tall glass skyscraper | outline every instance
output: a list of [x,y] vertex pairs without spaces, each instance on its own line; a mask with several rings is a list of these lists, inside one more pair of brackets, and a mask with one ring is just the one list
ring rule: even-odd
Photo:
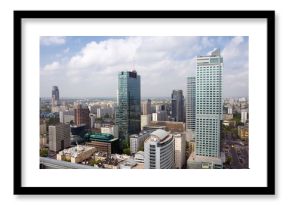
[[196,119],[196,112],[195,108],[196,90],[196,78],[194,77],[187,77],[187,90],[186,107],[186,129],[188,129],[194,131],[196,126],[195,127]]
[[197,57],[196,74],[196,155],[201,156],[211,157],[215,157],[220,158],[220,137],[221,127],[223,108],[222,94],[223,64],[223,59],[220,54],[220,50],[217,49],[208,56],[201,56]]
[[52,89],[52,102],[51,100],[52,106],[56,106],[59,105],[60,101],[59,103],[59,90],[57,86],[53,86]]
[[140,132],[141,122],[141,96],[140,77],[136,71],[123,71],[118,74],[118,107],[116,113],[116,123],[119,127],[119,135],[121,139],[127,138],[131,134],[136,134]]
[[171,97],[172,113],[172,118],[174,118],[174,121],[183,122],[184,122],[184,98],[182,90],[173,90]]

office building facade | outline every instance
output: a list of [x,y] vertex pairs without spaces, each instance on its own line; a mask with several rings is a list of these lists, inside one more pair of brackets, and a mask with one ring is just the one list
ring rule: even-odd
[[70,125],[68,124],[63,124],[61,123],[53,126],[49,126],[49,150],[56,152],[57,152],[66,148],[70,146]]
[[116,113],[116,123],[119,128],[119,136],[121,140],[128,139],[129,134],[135,134],[140,132],[140,128],[141,124],[140,122],[141,110],[141,98],[140,77],[136,71],[121,71],[118,76],[118,105]]
[[187,89],[186,108],[186,129],[188,130],[195,131],[195,130],[196,124],[195,126],[196,120],[196,112],[195,108],[196,98],[196,78],[194,77],[188,77],[187,80]]
[[170,169],[174,168],[174,153],[174,148],[175,144],[174,143],[174,139],[170,133],[163,130],[159,129],[150,134],[150,136],[145,140],[144,145],[144,168],[147,169]]
[[220,137],[221,127],[223,108],[222,92],[223,66],[223,59],[220,54],[220,50],[216,50],[209,56],[201,56],[197,57],[196,74],[196,155],[199,156],[211,157],[220,158]]
[[184,98],[182,90],[173,90],[171,97],[172,115],[171,117],[175,120],[174,121],[180,122],[184,122]]
[[59,94],[59,90],[57,86],[53,86],[52,88],[52,92],[51,105],[53,107],[60,105]]

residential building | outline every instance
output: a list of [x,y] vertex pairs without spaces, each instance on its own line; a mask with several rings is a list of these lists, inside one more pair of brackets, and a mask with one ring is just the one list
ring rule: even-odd
[[140,150],[144,150],[144,141],[149,137],[151,132],[149,131],[142,131],[138,134],[134,134],[129,136],[130,148],[130,153],[133,154],[137,153]]
[[246,109],[242,109],[241,112],[241,121],[242,123],[246,123],[248,119],[247,117],[247,113],[248,114]]
[[147,100],[146,101],[142,103],[142,115],[147,115],[151,114],[151,100],[149,99]]
[[74,111],[72,110],[67,111],[69,110],[65,111],[60,111],[59,113],[59,117],[60,123],[64,123],[66,124],[72,122],[70,121],[74,121]]
[[116,115],[116,123],[119,128],[119,136],[121,140],[128,139],[129,135],[139,133],[141,129],[140,130],[141,122],[140,124],[141,108],[141,96],[140,77],[136,71],[121,71],[118,76],[118,105]]
[[244,140],[248,140],[249,135],[248,130],[248,126],[238,126],[238,135],[240,138],[240,139]]
[[182,90],[173,90],[171,97],[172,114],[171,116],[174,120],[175,121],[180,122],[184,122],[184,98]]
[[177,134],[173,134],[175,147],[175,168],[179,169],[184,168],[185,162],[185,156],[186,146],[185,135],[180,133],[175,133]]
[[144,168],[147,169],[169,169],[174,168],[174,148],[175,144],[174,143],[174,139],[170,133],[160,129],[151,133],[149,137],[145,140],[144,147]]
[[70,125],[66,124],[59,123],[59,124],[53,126],[49,126],[49,150],[56,152],[57,152],[66,148],[70,146]]
[[62,150],[57,155],[57,160],[70,161],[68,162],[75,163],[79,163],[91,158],[94,154],[96,152],[96,148],[94,147],[81,145],[77,145],[77,146]]
[[78,104],[74,110],[74,119],[75,119],[74,121],[76,125],[85,124],[87,129],[88,128],[89,128],[91,124],[90,121],[90,115],[89,117],[90,112],[87,106]]

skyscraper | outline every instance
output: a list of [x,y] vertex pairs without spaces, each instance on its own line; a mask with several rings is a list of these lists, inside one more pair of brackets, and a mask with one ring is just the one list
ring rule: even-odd
[[195,125],[196,117],[195,103],[196,95],[196,78],[194,77],[188,77],[187,80],[187,90],[186,107],[186,129],[193,131],[195,130],[196,124]]
[[172,118],[174,118],[174,121],[183,122],[184,120],[184,98],[182,90],[173,90],[171,97],[172,109]]
[[141,110],[141,98],[140,77],[136,71],[123,71],[118,74],[118,107],[116,113],[116,123],[119,127],[119,137],[122,139],[126,138],[127,139],[130,134],[136,134],[140,132],[141,120],[140,122]]
[[151,101],[149,98],[148,100],[142,103],[142,113],[143,115],[147,115],[151,114]]
[[57,86],[53,86],[52,89],[52,94],[51,103],[52,107],[58,106],[60,104],[59,97],[59,90]]
[[220,158],[220,140],[221,124],[223,109],[222,93],[223,59],[220,54],[220,50],[217,49],[208,56],[201,56],[197,57],[196,74],[196,155],[199,156],[211,157]]

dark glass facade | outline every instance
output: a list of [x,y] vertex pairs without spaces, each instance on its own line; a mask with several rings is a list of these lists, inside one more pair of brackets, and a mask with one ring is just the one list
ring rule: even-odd
[[140,132],[141,120],[140,122],[141,108],[141,98],[140,77],[136,71],[123,71],[118,74],[118,107],[116,113],[116,123],[119,127],[119,135],[121,139],[127,139],[130,134],[135,134]]
[[55,106],[59,104],[59,90],[57,86],[53,86],[52,89],[52,105]]
[[183,122],[184,122],[184,98],[182,90],[173,90],[171,97],[172,114],[172,118],[174,118],[174,121]]

